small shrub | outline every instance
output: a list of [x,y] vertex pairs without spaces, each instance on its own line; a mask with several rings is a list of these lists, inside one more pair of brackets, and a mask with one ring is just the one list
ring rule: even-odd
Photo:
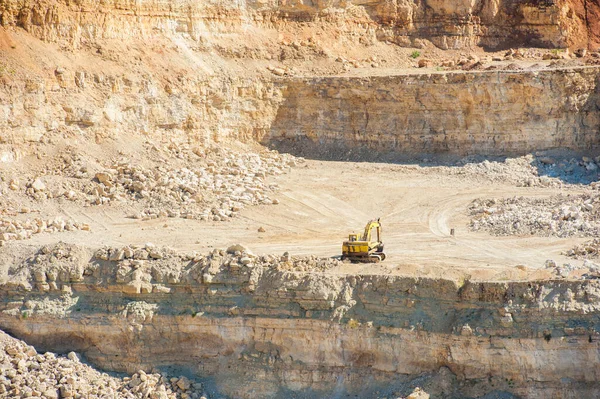
[[353,319],[350,319],[348,322],[348,327],[351,328],[356,328],[360,326],[361,324],[361,323]]
[[414,59],[418,58],[421,54],[419,51],[416,50],[411,53],[410,57]]

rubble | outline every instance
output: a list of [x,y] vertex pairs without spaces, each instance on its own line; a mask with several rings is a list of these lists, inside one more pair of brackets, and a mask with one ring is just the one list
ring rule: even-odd
[[5,241],[30,239],[33,234],[50,233],[81,230],[89,232],[90,226],[86,223],[82,223],[69,219],[66,220],[61,217],[52,218],[48,219],[38,217],[24,220],[17,220],[9,218],[0,218],[0,243]]
[[577,195],[559,195],[543,198],[534,198],[516,197],[504,199],[479,199],[472,202],[468,209],[471,219],[470,226],[473,231],[484,230],[498,236],[517,235],[528,235],[570,237],[574,236],[583,237],[596,237],[600,232],[600,194],[593,193]]
[[430,397],[430,395],[422,389],[420,387],[416,387],[414,390],[406,399],[429,399]]
[[564,253],[567,256],[577,259],[595,259],[599,257],[600,247],[600,238],[595,238],[592,240],[576,246],[569,250]]
[[[245,207],[255,205],[277,205],[279,201],[271,196],[279,189],[277,184],[268,182],[268,177],[285,174],[304,160],[290,155],[264,150],[259,153],[235,151],[224,147],[213,147],[207,148],[171,143],[163,148],[149,142],[149,152],[158,152],[147,157],[151,160],[143,164],[124,158],[115,160],[102,169],[85,162],[77,155],[67,151],[44,171],[37,171],[40,177],[30,177],[23,192],[33,200],[64,199],[89,205],[128,204],[136,210],[128,217],[145,220],[160,218],[181,218],[211,221],[223,221],[235,216]],[[11,178],[6,189],[19,192],[22,186],[17,178]],[[169,162],[164,161],[164,155],[169,157]]]
[[468,156],[455,163],[454,167],[443,167],[450,175],[478,176],[489,181],[510,183],[520,187],[561,187],[567,184],[589,184],[593,187],[599,179],[598,166],[600,162],[600,156],[594,159],[583,157],[579,159],[571,157],[564,158],[552,157],[541,153],[537,155],[532,154],[501,160],[492,160],[483,158],[479,156]]
[[277,204],[278,200],[270,197],[279,187],[275,184],[269,184],[266,180],[267,176],[279,175],[287,172],[299,161],[292,156],[269,152],[259,154],[251,153],[239,153],[221,148],[217,155],[201,159],[200,162],[189,162],[186,166],[178,168],[168,168],[162,165],[151,168],[133,164],[125,159],[119,160],[103,171],[95,173],[92,183],[86,186],[87,203],[94,205],[109,204],[113,202],[123,202],[140,204],[143,209],[129,217],[145,220],[160,218],[175,218],[198,219],[208,221],[223,221],[236,216],[244,207],[252,205],[268,205]]
[[80,361],[78,353],[72,352],[65,356],[50,352],[38,353],[35,348],[0,331],[0,397],[12,398],[39,397],[49,399],[72,398],[159,399],[194,399],[209,398],[201,383],[192,381],[184,376],[174,377],[156,372],[150,373],[140,370],[129,377],[120,377],[101,372]]
[[557,278],[566,279],[596,279],[600,278],[600,265],[597,264],[586,259],[582,264],[563,263],[562,265],[558,265],[554,260],[547,260],[545,263],[545,268],[550,269]]
[[[479,176],[484,179],[496,182],[506,182],[511,183],[517,186],[537,186],[541,185],[537,170],[534,164],[535,158],[532,154],[520,157],[512,158],[508,158],[502,161],[492,161],[474,156],[464,158],[458,161],[454,167],[446,167],[450,175],[458,175]],[[560,183],[555,184],[560,185]]]
[[222,275],[233,275],[237,278],[245,281],[268,270],[279,272],[324,272],[344,264],[339,259],[310,256],[297,256],[255,255],[248,249],[240,245],[230,246],[228,250],[216,249],[207,254],[191,253],[180,253],[170,248],[149,243],[142,245],[130,245],[122,247],[103,247],[90,254],[86,247],[60,242],[56,244],[43,246],[26,261],[31,268],[15,271],[12,280],[26,290],[35,289],[42,292],[55,291],[68,292],[72,284],[95,279],[101,276],[115,282],[123,292],[131,294],[143,294],[169,292],[169,285],[184,283],[198,283],[211,284],[219,281]]

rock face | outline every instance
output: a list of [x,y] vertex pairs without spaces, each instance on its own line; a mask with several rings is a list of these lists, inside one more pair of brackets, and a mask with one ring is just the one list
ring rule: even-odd
[[[87,135],[96,136],[99,140],[117,137],[124,131],[142,134],[168,134],[172,136],[188,136],[201,143],[232,139],[247,141],[253,138],[257,132],[262,132],[268,129],[274,116],[279,93],[272,91],[272,85],[252,78],[214,78],[187,76],[166,89],[161,79],[145,76],[127,79],[122,72],[111,74],[87,72],[91,75],[87,85],[81,89],[77,84],[72,70],[50,78],[36,77],[0,83],[0,143],[17,144],[41,141],[44,135],[64,131],[78,132]],[[177,93],[172,92],[177,87]]]
[[[158,81],[131,81],[129,89],[116,93],[110,90],[111,81],[120,81],[120,77],[104,76],[81,92],[70,87],[53,94],[52,82],[41,83],[33,93],[24,82],[0,87],[0,142],[14,144],[39,140],[45,135],[65,130],[103,137],[117,137],[124,131],[188,137],[203,143],[232,139],[247,141],[258,139],[271,146],[300,155],[311,156],[334,149],[349,149],[406,154],[428,153],[506,155],[560,147],[586,151],[599,146],[598,129],[600,125],[598,81],[599,68],[575,68],[571,69],[513,72],[506,71],[449,73],[358,78],[283,78],[277,82],[254,79],[192,79],[182,83],[176,97],[158,90]],[[90,105],[99,116],[94,123],[81,125],[76,103]],[[20,112],[31,103],[36,103],[35,112]],[[96,98],[92,104],[84,98],[86,90]],[[36,133],[34,138],[24,130]]]
[[291,79],[283,84],[284,98],[270,131],[262,140],[276,147],[298,153],[304,142],[306,154],[324,153],[332,149],[361,149],[408,154],[414,153],[485,154],[522,154],[533,151],[560,147],[581,150],[596,148],[600,145],[597,133],[600,123],[598,85],[600,73],[598,69],[581,69],[527,72],[489,72],[394,76],[390,77]]
[[446,386],[443,397],[477,396],[484,389],[504,390],[523,397],[593,397],[600,394],[599,332],[596,325],[600,287],[597,280],[562,280],[542,282],[462,282],[393,276],[339,275],[326,272],[339,261],[311,258],[257,257],[245,251],[232,254],[216,250],[207,256],[180,255],[151,246],[152,250],[162,256],[142,257],[143,248],[131,249],[129,256],[112,256],[119,248],[105,248],[92,255],[89,249],[61,244],[53,248],[47,247],[12,267],[0,290],[0,327],[39,348],[67,352],[75,350],[103,369],[130,371],[173,365],[208,379],[219,392],[236,397],[283,397],[291,391],[316,398],[334,390],[366,397],[378,390],[404,384],[411,376],[446,369],[463,383]]
[[0,8],[0,20],[4,26],[17,25],[46,41],[64,41],[75,47],[101,39],[151,38],[156,35],[166,35],[183,32],[197,42],[208,36],[232,34],[242,35],[245,26],[274,27],[292,22],[319,24],[334,22],[342,27],[339,33],[348,37],[358,34],[366,40],[389,41],[408,46],[415,45],[415,40],[428,39],[441,48],[462,48],[477,45],[492,47],[529,46],[556,47],[584,47],[598,45],[598,3],[589,0],[527,1],[491,0],[473,1],[455,0],[449,1],[429,0],[422,2],[411,0],[340,1],[314,2],[293,1],[279,2],[274,0],[238,2],[220,0],[157,2],[143,1],[133,4],[122,1],[107,3],[84,1],[73,3],[66,1],[33,2],[22,0],[4,1]]

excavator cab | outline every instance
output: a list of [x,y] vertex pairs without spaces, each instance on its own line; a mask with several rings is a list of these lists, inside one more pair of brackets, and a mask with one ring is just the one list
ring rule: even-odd
[[342,260],[347,259],[354,262],[376,263],[384,260],[386,256],[383,252],[384,245],[381,240],[382,230],[380,219],[368,221],[361,238],[356,234],[350,234],[348,240],[343,242],[342,247]]

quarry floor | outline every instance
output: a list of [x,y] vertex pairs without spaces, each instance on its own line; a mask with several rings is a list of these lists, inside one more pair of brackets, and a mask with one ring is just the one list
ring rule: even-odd
[[[84,231],[66,232],[59,235],[39,234],[26,241],[26,245],[52,244],[59,240],[88,246],[142,244],[149,242],[184,251],[207,252],[214,248],[225,248],[234,243],[243,243],[256,254],[281,254],[287,251],[293,255],[335,257],[340,255],[342,241],[352,232],[360,233],[369,219],[381,218],[387,259],[379,264],[345,264],[331,273],[387,274],[453,278],[459,279],[467,276],[480,280],[524,280],[549,278],[550,272],[544,268],[546,260],[553,259],[558,265],[563,262],[577,263],[561,254],[586,239],[521,236],[498,237],[482,231],[470,231],[467,209],[472,201],[479,198],[503,198],[515,196],[543,197],[566,192],[573,194],[583,191],[585,186],[549,187],[518,187],[511,183],[468,174],[453,175],[452,168],[412,164],[360,163],[307,160],[287,174],[269,178],[281,187],[273,196],[279,200],[279,205],[261,205],[244,208],[239,217],[220,222],[167,218],[143,221],[124,217],[122,209],[109,206],[83,207],[66,203],[48,214],[60,214],[90,224],[91,232]],[[46,213],[41,202],[40,213]]]

